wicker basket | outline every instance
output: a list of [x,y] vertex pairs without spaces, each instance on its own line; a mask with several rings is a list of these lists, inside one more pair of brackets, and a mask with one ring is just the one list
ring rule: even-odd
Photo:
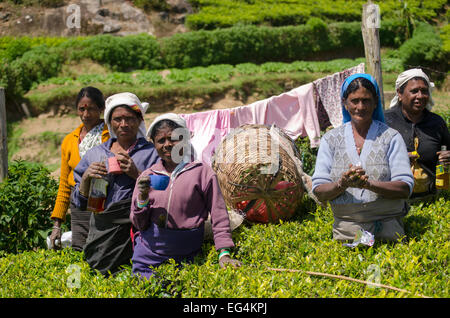
[[212,166],[216,173],[227,206],[243,213],[248,221],[262,223],[273,223],[290,218],[302,202],[305,186],[302,178],[304,174],[302,169],[302,165],[298,151],[290,138],[279,128],[275,126],[253,125],[245,125],[236,129],[223,138],[221,142],[217,147],[213,157]]

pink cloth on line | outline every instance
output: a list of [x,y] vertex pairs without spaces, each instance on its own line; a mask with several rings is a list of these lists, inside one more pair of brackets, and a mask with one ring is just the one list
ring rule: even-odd
[[210,165],[211,163],[211,158],[217,145],[220,143],[221,139],[229,133],[231,129],[230,118],[231,109],[221,109],[217,110],[214,110],[189,114],[178,114],[186,120],[187,127],[193,134],[191,141],[195,151],[197,159],[202,161]]
[[318,147],[320,140],[320,129],[315,108],[313,89],[313,84],[309,83],[282,94],[244,106],[228,109],[215,110],[190,114],[180,114],[185,119],[188,129],[195,134],[191,140],[198,159],[209,164],[211,163],[211,157],[216,147],[220,142],[223,137],[229,133],[231,129],[236,128],[245,124],[259,124],[270,125],[274,124],[285,131],[287,135],[293,139],[308,136],[311,142],[311,147]]
[[311,147],[318,147],[320,140],[320,129],[316,112],[313,91],[313,84],[309,83],[282,94],[244,106],[234,108],[234,116],[231,116],[231,123],[232,127],[238,127],[245,124],[261,124],[270,125],[274,124],[284,130],[288,136],[295,140],[300,136],[303,137],[309,136],[311,143]]

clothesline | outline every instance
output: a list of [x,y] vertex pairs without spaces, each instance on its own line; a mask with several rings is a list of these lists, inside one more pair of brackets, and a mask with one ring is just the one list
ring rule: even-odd
[[364,62],[356,66],[300,86],[289,91],[251,104],[238,107],[186,114],[179,114],[186,120],[187,126],[193,134],[191,141],[198,159],[210,164],[212,155],[222,139],[233,129],[246,124],[275,125],[284,130],[286,134],[294,140],[300,137],[309,137],[312,148],[318,147],[320,142],[320,131],[330,125],[337,128],[342,122],[342,116],[340,96],[340,87],[345,78],[355,73],[364,73]]

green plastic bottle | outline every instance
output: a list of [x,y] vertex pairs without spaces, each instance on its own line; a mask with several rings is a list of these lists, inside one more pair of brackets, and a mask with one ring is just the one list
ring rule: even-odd
[[[438,164],[436,167],[436,188],[439,189],[443,189],[447,190],[449,187],[450,182],[449,177],[449,168],[448,166],[443,164],[443,162],[438,162]],[[441,146],[441,151],[445,151],[447,150],[445,145]]]

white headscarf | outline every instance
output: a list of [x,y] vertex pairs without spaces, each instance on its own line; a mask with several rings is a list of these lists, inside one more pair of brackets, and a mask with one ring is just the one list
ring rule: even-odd
[[187,125],[185,119],[178,115],[174,113],[166,113],[156,117],[150,126],[147,132],[147,137],[150,138],[153,130],[157,123],[164,120],[169,120],[174,122],[178,125],[182,127],[187,129]]
[[176,154],[173,158],[174,161],[179,160],[179,164],[178,169],[191,160],[191,156],[196,157],[195,151],[192,146],[190,138],[191,138],[189,130],[187,127],[186,120],[180,116],[174,113],[166,113],[155,118],[149,128],[147,132],[147,138],[151,138],[153,130],[158,122],[165,120],[169,120],[175,123],[187,131],[182,132],[183,138],[183,143],[178,146],[182,146],[184,150],[182,158],[176,158]]
[[[109,133],[112,138],[117,138],[111,128],[111,124],[109,119],[111,111],[116,107],[125,105],[136,111],[140,111],[143,118],[149,104],[145,102],[141,103],[139,99],[135,94],[127,92],[123,92],[111,96],[106,99],[105,104],[104,118],[106,123],[108,126]],[[137,134],[137,138],[144,137],[145,139],[146,127],[143,119],[140,124],[139,129]]]
[[[410,80],[415,77],[419,77],[425,80],[428,85],[429,89],[429,98],[428,102],[426,106],[427,110],[431,111],[434,102],[432,98],[432,92],[435,86],[433,82],[431,82],[426,74],[419,68],[410,69],[401,73],[398,77],[396,81],[395,86],[396,91],[402,86]],[[395,107],[399,103],[397,91],[390,104],[390,108]]]

